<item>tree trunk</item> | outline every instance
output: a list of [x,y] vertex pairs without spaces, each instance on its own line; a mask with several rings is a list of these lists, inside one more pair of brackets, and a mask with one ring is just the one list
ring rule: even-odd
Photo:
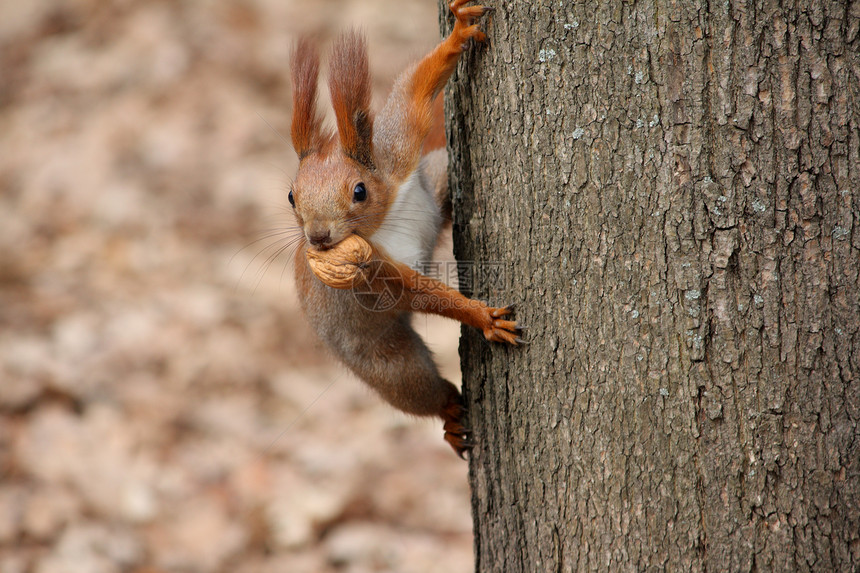
[[497,305],[515,302],[530,344],[519,349],[487,344],[478,333],[464,329],[461,346],[464,387],[475,444],[470,463],[477,571],[518,572],[590,570],[851,571],[860,567],[860,147],[860,3],[812,1],[640,2],[499,1],[485,26],[490,40],[466,53],[448,92],[455,250],[476,296]]

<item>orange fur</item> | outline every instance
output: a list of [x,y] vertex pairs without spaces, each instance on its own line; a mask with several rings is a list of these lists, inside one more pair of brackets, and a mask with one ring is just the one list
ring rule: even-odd
[[444,122],[444,107],[442,94],[435,98],[432,110],[432,114],[431,127],[427,136],[424,141],[423,150],[423,155],[433,150],[446,147],[446,136]]
[[486,38],[473,21],[489,9],[482,6],[465,7],[468,0],[456,0],[449,5],[456,18],[452,33],[433,50],[398,79],[387,102],[378,119],[382,127],[374,137],[377,155],[387,171],[400,180],[409,176],[418,165],[423,144],[432,126],[434,114],[434,101],[455,69],[458,60],[471,38],[482,41]]
[[[410,325],[411,312],[427,312],[449,317],[480,329],[488,340],[518,345],[520,330],[514,321],[505,319],[511,308],[494,308],[470,298],[388,256],[386,249],[403,253],[420,252],[429,257],[440,223],[450,204],[447,200],[446,156],[443,151],[428,152],[422,159],[422,149],[444,146],[444,132],[437,133],[435,141],[427,141],[434,118],[443,115],[439,95],[470,38],[484,39],[473,21],[487,10],[480,6],[466,7],[468,0],[454,0],[449,7],[457,19],[452,34],[398,79],[381,113],[374,120],[370,108],[370,80],[364,39],[353,31],[337,40],[331,60],[330,91],[338,129],[336,137],[322,132],[316,110],[316,83],[319,59],[309,44],[300,41],[293,59],[294,101],[293,140],[301,161],[292,189],[296,218],[305,235],[294,257],[299,302],[312,327],[344,364],[394,407],[411,414],[439,416],[444,422],[445,439],[461,457],[470,445],[461,395],[455,386],[440,376],[429,349]],[[375,257],[367,264],[363,288],[337,289],[325,285],[311,271],[305,254],[309,248],[328,249],[353,234],[368,241]],[[390,294],[391,288],[398,292],[396,304],[380,309],[366,303],[380,293]],[[358,186],[366,187],[366,197],[355,199]],[[422,192],[436,198],[429,204]]]
[[451,10],[457,15],[452,33],[429,54],[419,62],[412,77],[409,88],[413,118],[422,139],[427,135],[432,124],[433,112],[432,108],[433,102],[448,80],[456,67],[460,55],[465,49],[468,39],[473,38],[481,42],[486,38],[476,25],[472,24],[472,20],[484,14],[488,9],[482,6],[462,7],[467,2],[458,0],[451,3]]
[[364,274],[373,277],[373,282],[361,284],[362,291],[391,292],[394,288],[399,299],[397,306],[401,310],[436,314],[447,317],[481,330],[488,341],[509,343],[515,346],[521,341],[518,336],[519,331],[515,322],[502,318],[512,313],[513,307],[492,308],[482,301],[469,298],[438,280],[424,275],[404,264],[385,259],[384,254],[374,251],[374,260],[382,263],[379,267]]
[[317,94],[317,85],[319,69],[319,55],[312,43],[306,38],[302,38],[298,42],[292,56],[293,112],[291,131],[291,135],[294,147],[300,159],[316,151],[320,151],[328,137],[321,132],[321,119],[316,110]]
[[371,92],[369,68],[365,39],[356,32],[352,31],[341,36],[336,43],[333,50],[330,65],[330,90],[341,146],[346,155],[365,167],[373,168],[372,132],[373,122],[370,108]]

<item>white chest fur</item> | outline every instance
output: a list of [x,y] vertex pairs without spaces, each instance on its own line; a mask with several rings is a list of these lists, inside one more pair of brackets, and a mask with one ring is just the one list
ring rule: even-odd
[[441,216],[431,191],[422,185],[423,179],[417,169],[397,190],[397,195],[382,224],[371,239],[376,246],[382,249],[393,259],[412,267],[419,263],[425,263],[430,261],[441,224]]

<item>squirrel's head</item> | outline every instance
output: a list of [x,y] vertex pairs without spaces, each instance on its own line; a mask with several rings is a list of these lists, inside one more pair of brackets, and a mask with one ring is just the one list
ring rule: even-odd
[[289,200],[308,241],[317,248],[330,248],[351,234],[368,237],[381,225],[387,211],[390,194],[374,160],[373,147],[373,119],[370,109],[370,80],[365,41],[358,33],[352,32],[340,36],[331,55],[329,80],[331,96],[337,124],[337,134],[324,130],[316,108],[316,99],[319,57],[312,44],[306,39],[300,40],[294,52],[292,65],[293,97],[292,141],[300,160],[299,169],[289,195]]

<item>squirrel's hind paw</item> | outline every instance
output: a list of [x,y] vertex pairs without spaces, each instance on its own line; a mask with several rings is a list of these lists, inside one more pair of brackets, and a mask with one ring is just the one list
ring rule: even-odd
[[444,438],[460,458],[466,459],[465,455],[473,445],[469,439],[468,431],[463,422],[465,415],[465,408],[458,402],[452,402],[441,412],[441,417],[444,421],[443,428],[445,432]]
[[464,460],[467,459],[466,455],[472,447],[472,443],[469,440],[468,436],[464,434],[456,434],[446,431],[444,438],[460,458]]

